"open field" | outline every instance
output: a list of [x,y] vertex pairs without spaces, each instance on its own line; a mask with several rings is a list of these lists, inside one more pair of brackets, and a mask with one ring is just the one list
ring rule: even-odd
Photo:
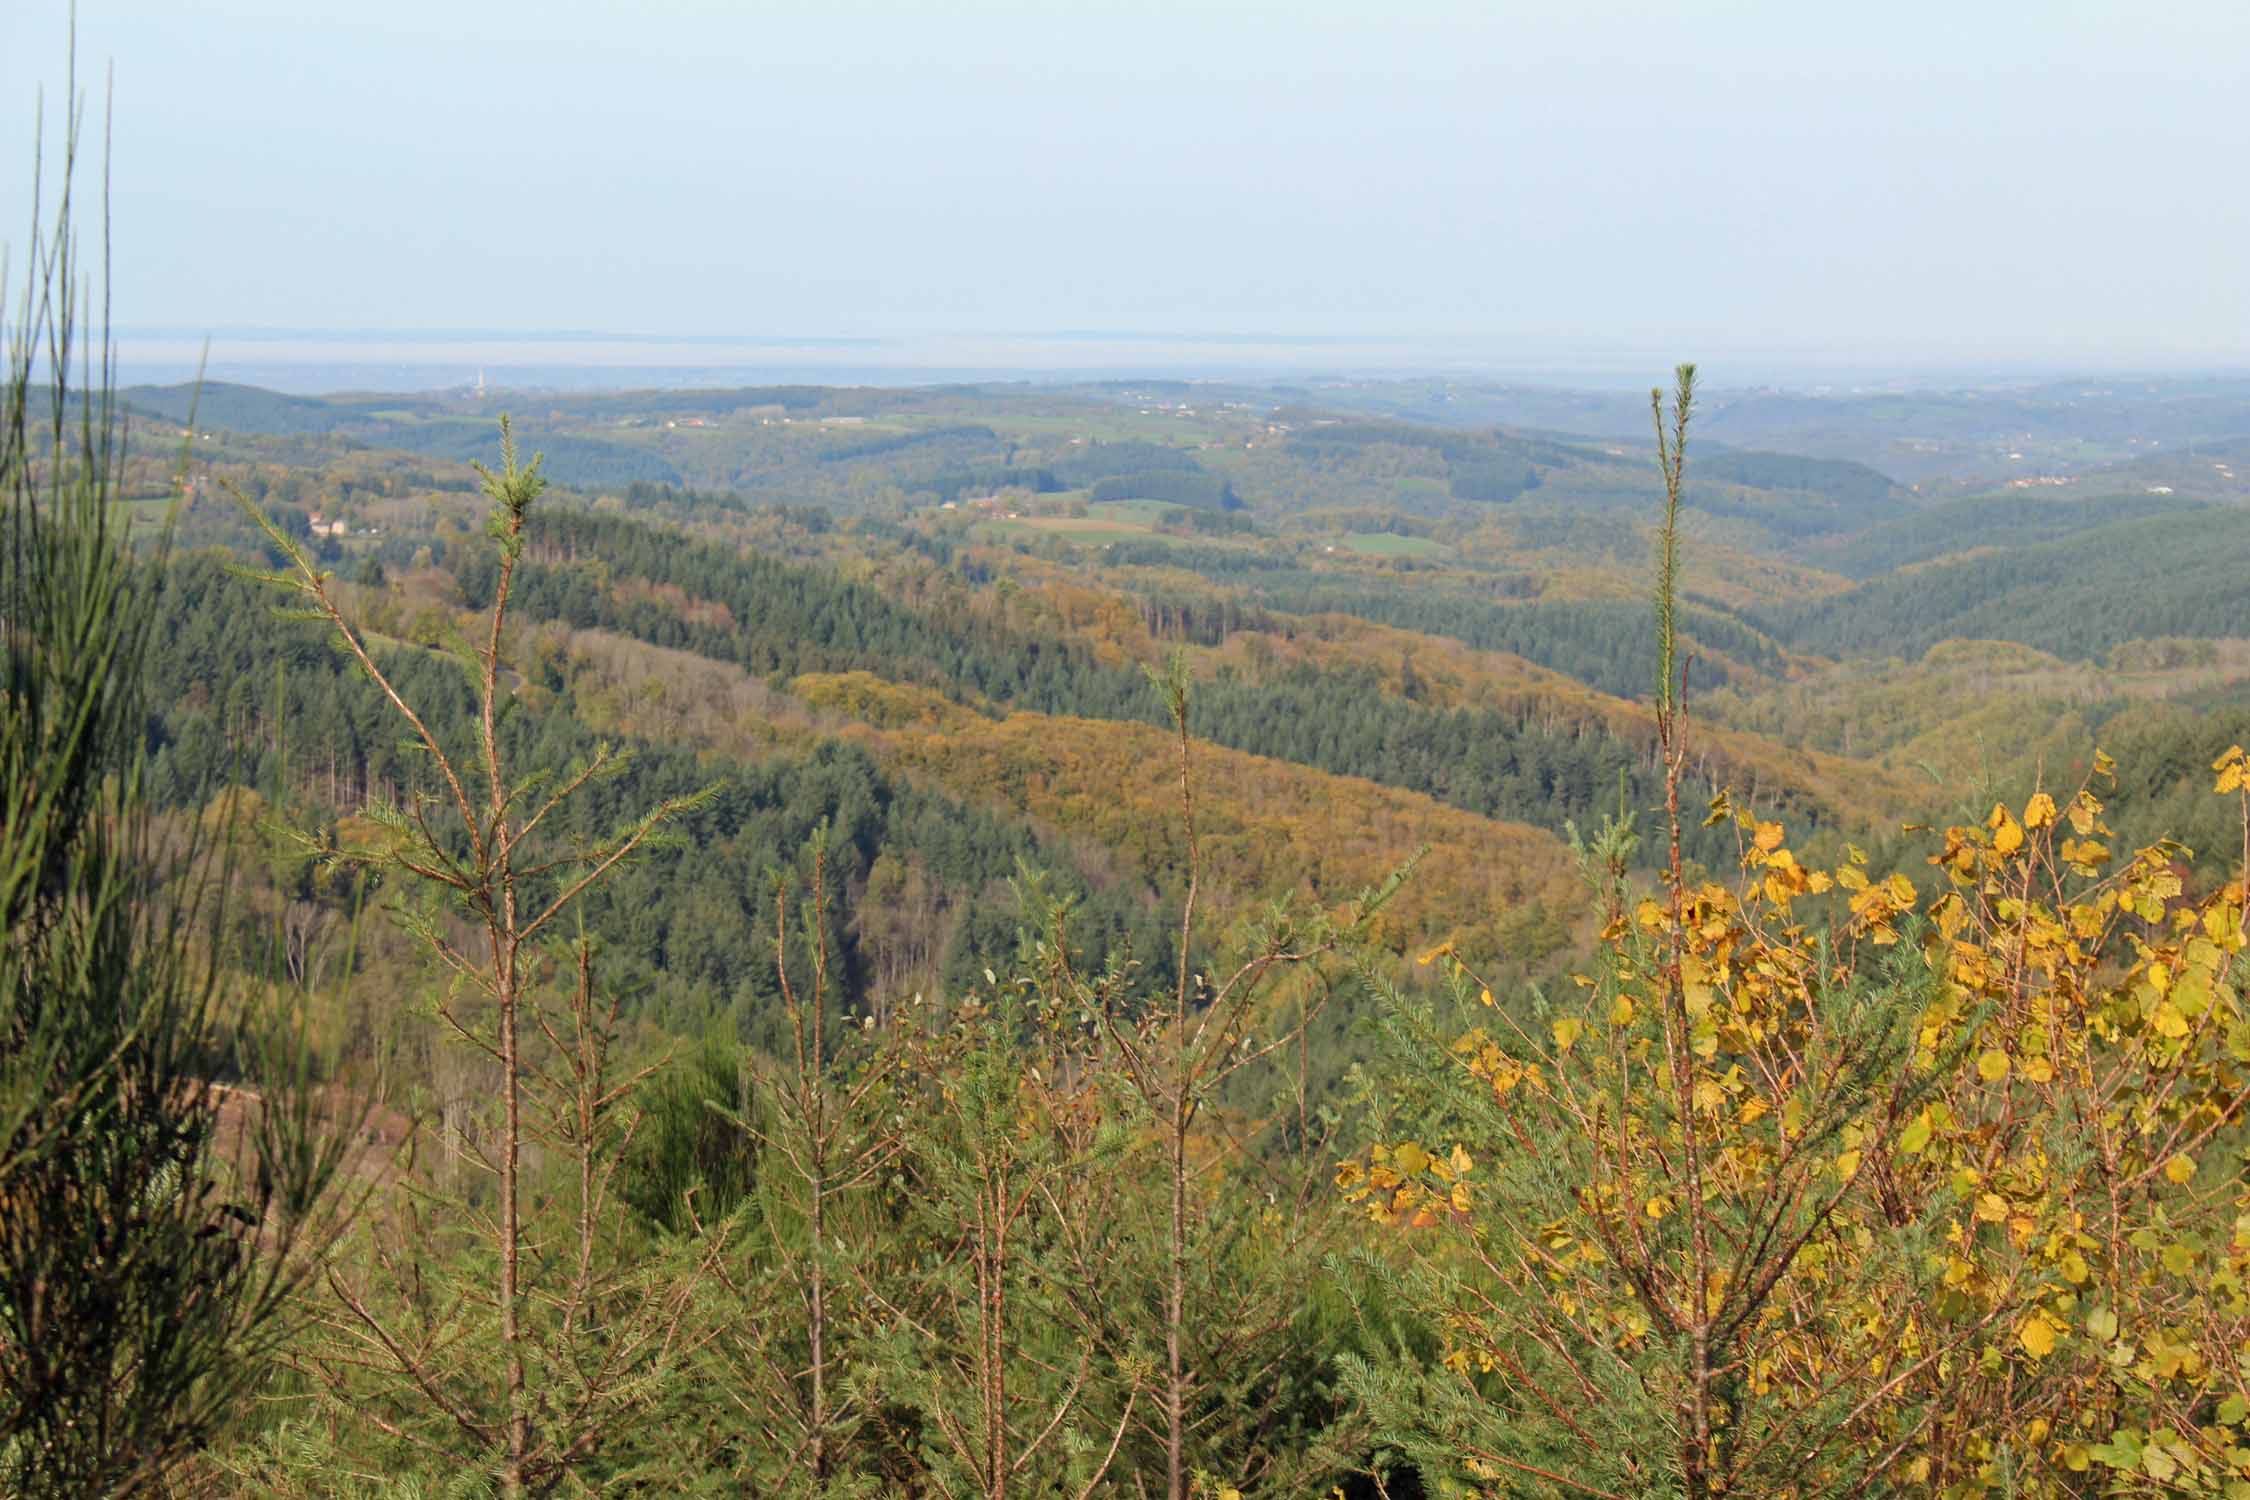
[[1088,506],[1088,518],[1115,524],[1147,528],[1153,526],[1171,514],[1187,508],[1174,502],[1145,499],[1096,502]]
[[981,538],[1002,541],[1028,536],[1059,536],[1074,543],[1091,545],[1125,540],[1164,539],[1147,526],[1121,525],[1107,520],[1089,517],[1022,517],[980,523],[973,533]]
[[1344,534],[1339,540],[1339,544],[1363,555],[1384,558],[1437,558],[1451,555],[1451,549],[1433,539],[1382,532],[1357,532]]

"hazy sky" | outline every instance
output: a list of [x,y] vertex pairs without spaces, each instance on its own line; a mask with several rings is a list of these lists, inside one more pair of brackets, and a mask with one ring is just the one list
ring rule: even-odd
[[[848,336],[1055,330],[1362,336],[1699,350],[1796,349],[1930,362],[2031,358],[2070,365],[2243,362],[2250,325],[2250,14],[2235,0],[1890,3],[1346,3],[687,0],[80,0],[81,82],[116,75],[114,187],[118,321],[175,328],[586,329],[657,334]],[[36,87],[58,118],[68,9],[64,0],[0,0],[0,95],[15,118],[0,143],[0,232],[21,244]]]

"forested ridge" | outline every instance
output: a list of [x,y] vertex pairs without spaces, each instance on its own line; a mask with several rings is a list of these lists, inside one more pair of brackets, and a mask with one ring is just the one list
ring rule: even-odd
[[2054,541],[2143,519],[2204,510],[2211,502],[2145,494],[2103,495],[2059,501],[2020,493],[1978,497],[1941,503],[1822,546],[1814,555],[1852,578],[1865,579],[1950,555]]
[[[1139,670],[1107,664],[1081,643],[1013,630],[989,614],[961,606],[909,609],[870,586],[714,545],[686,545],[640,523],[560,513],[533,534],[517,597],[526,616],[599,627],[776,675],[863,670],[928,685],[993,709],[1159,721]],[[1600,721],[1545,713],[1433,708],[1385,697],[1369,675],[1299,667],[1273,676],[1208,682],[1199,692],[1196,732],[1216,743],[1422,791],[1482,815],[1555,828],[1588,817],[1620,794],[1640,806],[1652,799],[1648,746],[1618,739]],[[1588,605],[1562,611],[1558,630],[1593,640],[1628,629],[1629,612]],[[462,576],[463,597],[473,606],[487,598],[489,571],[473,564]],[[1691,631],[1713,621],[1721,639],[1757,645],[1756,638],[1700,612],[1690,617]],[[681,591],[677,601],[639,594],[620,600],[624,578]],[[1800,801],[1801,814],[1818,819],[1819,806]]]
[[[1120,942],[1161,963],[1174,938],[1138,889],[1089,890],[1064,851],[1045,846],[1031,830],[891,779],[850,743],[829,741],[727,768],[721,775],[693,750],[642,740],[631,745],[631,759],[562,814],[564,835],[590,841],[634,808],[704,789],[711,794],[675,825],[679,840],[659,869],[635,866],[587,899],[587,922],[612,956],[619,983],[653,991],[643,1004],[651,1021],[693,1035],[722,1017],[744,1026],[771,1010],[776,984],[761,935],[773,925],[767,867],[825,827],[837,891],[862,891],[885,855],[891,879],[911,869],[928,890],[919,931],[900,921],[895,941],[915,944],[934,977],[955,983],[1013,949],[1013,923],[989,906],[1023,864],[1054,869],[1057,893],[1079,901],[1078,935],[1095,959]],[[280,791],[333,821],[370,801],[395,802],[432,792],[425,754],[398,736],[383,698],[313,625],[274,619],[269,598],[217,556],[188,555],[167,569],[148,672],[152,702],[163,704],[151,728],[150,789],[158,807],[199,810],[231,786]],[[562,660],[550,655],[525,686],[530,706],[509,719],[506,747],[524,768],[557,774],[592,755],[600,738],[580,720]],[[380,660],[443,744],[461,745],[471,731],[473,708],[457,667],[426,647],[385,649]],[[864,988],[864,969],[892,956],[840,926],[833,933],[845,981]]]
[[[1954,638],[2014,640],[2064,654],[2096,656],[2123,642],[2162,637],[2216,637],[2237,633],[2250,599],[2250,535],[2207,514],[2158,511],[1985,555],[1933,560],[1917,569],[1873,580],[1848,593],[1777,612],[1767,624],[1774,633],[1798,648],[1833,654],[1918,654],[1941,641]],[[2102,502],[2080,502],[2102,514]]]
[[[1639,603],[1613,600],[1485,601],[1452,593],[1434,596],[1327,579],[1317,575],[1258,579],[1249,592],[1271,608],[1300,614],[1332,612],[1346,613],[1419,632],[1453,638],[1478,649],[1512,653],[1619,697],[1638,697],[1655,677],[1655,654],[1642,629],[1647,609]],[[1729,659],[1769,671],[1779,667],[1779,654],[1772,642],[1728,614],[1689,605],[1683,612],[1683,624],[1690,637],[1720,657],[1711,667],[1715,680],[1724,681]]]

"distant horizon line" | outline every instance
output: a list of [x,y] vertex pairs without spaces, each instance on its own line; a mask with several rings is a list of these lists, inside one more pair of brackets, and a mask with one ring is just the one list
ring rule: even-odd
[[331,339],[356,341],[457,342],[478,341],[636,343],[701,345],[877,346],[904,342],[985,339],[1075,342],[1108,341],[1141,342],[1336,344],[1407,342],[1473,342],[1552,336],[1516,334],[1329,333],[1317,334],[1220,331],[1078,328],[1049,329],[968,327],[854,334],[799,332],[659,332],[593,328],[528,328],[423,326],[390,328],[359,325],[306,326],[254,324],[226,325],[135,324],[113,328],[114,335],[156,338],[238,338],[272,341]]
[[[1012,383],[1053,386],[1139,380],[1243,384],[1434,381],[1563,392],[1640,395],[1667,378],[1679,354],[1650,346],[1559,335],[1287,335],[1067,332],[805,336],[545,331],[234,328],[189,335],[151,325],[127,325],[110,333],[122,382],[153,385],[203,379],[302,395],[440,392],[476,385],[528,391],[669,390],[778,385],[885,388]],[[1857,350],[1835,345],[1771,348],[1720,346],[1684,337],[1711,393],[1772,391],[1813,395],[2000,390],[2079,381],[2222,381],[2250,379],[2250,360],[2064,351],[2009,356],[1981,350]]]
[[[169,344],[212,344],[229,340],[261,345],[337,344],[350,346],[579,345],[606,349],[655,348],[862,352],[947,349],[951,356],[927,360],[939,368],[1027,369],[990,345],[1049,346],[1122,345],[1228,349],[1381,351],[1402,365],[1503,368],[1523,364],[1565,369],[1583,360],[1588,367],[1654,361],[1667,367],[1685,354],[1707,365],[1773,363],[1799,371],[1886,372],[1895,377],[1958,372],[2076,375],[2250,373],[2250,350],[2002,348],[1909,342],[1753,340],[1715,343],[1712,333],[1677,335],[1672,350],[1658,350],[1657,340],[1541,331],[1299,333],[1102,328],[968,328],[881,333],[637,332],[595,328],[411,327],[141,324],[113,326],[112,339]],[[962,346],[986,346],[982,357],[961,358]]]

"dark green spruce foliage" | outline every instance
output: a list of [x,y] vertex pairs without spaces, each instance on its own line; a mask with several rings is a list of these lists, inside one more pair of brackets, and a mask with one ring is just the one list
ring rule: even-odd
[[[2250,533],[2207,512],[2173,506],[2158,510],[2137,499],[2117,508],[2119,519],[1989,554],[1931,561],[1928,565],[1879,577],[1847,593],[1771,612],[1768,628],[1794,648],[1827,654],[1893,656],[1912,660],[1948,638],[2016,641],[2064,656],[2098,657],[2123,642],[2163,637],[2220,637],[2240,635],[2250,606]],[[2075,520],[2096,521],[2108,506],[2102,501],[2050,511]]]
[[[640,992],[639,1013],[692,1033],[716,1015],[734,1014],[750,1033],[778,998],[768,947],[772,915],[766,867],[804,844],[822,823],[833,829],[832,874],[843,885],[862,884],[884,849],[916,863],[944,892],[944,972],[963,978],[1013,949],[1013,919],[971,899],[1002,888],[1022,858],[1065,867],[1068,861],[1025,827],[890,778],[859,748],[833,741],[800,756],[723,766],[711,794],[674,824],[680,843],[659,866],[626,866],[583,898],[588,931],[603,941],[607,981]],[[286,764],[293,792],[333,813],[356,807],[379,791],[429,790],[427,761],[396,735],[380,693],[306,621],[276,620],[262,592],[214,556],[186,555],[170,564],[151,662],[155,733],[151,785],[161,805],[197,809],[231,784],[271,785]],[[555,814],[564,832],[594,838],[630,809],[712,787],[714,773],[691,749],[640,744],[629,761]],[[390,647],[379,658],[443,743],[461,744],[473,729],[474,702],[459,671],[437,652]],[[593,753],[598,738],[576,718],[560,673],[540,682],[558,693],[549,709],[512,713],[500,728],[509,753],[531,770],[558,771]],[[1169,937],[1129,890],[1093,897],[1082,936],[1093,946],[1131,941],[1145,955],[1169,951]],[[850,931],[837,931],[840,969],[854,979],[873,958]],[[284,697],[277,715],[273,694],[278,669]],[[518,601],[537,595],[519,574]]]
[[291,1073],[219,1082],[260,1053],[224,1021],[201,922],[211,885],[194,867],[201,852],[156,823],[147,794],[142,734],[148,703],[141,671],[153,617],[152,576],[127,553],[114,489],[124,441],[110,398],[108,352],[77,344],[79,276],[68,190],[74,129],[55,221],[34,243],[0,397],[0,954],[0,1491],[17,1495],[96,1497],[150,1492],[232,1414],[284,1334],[305,1240],[337,1163]]

